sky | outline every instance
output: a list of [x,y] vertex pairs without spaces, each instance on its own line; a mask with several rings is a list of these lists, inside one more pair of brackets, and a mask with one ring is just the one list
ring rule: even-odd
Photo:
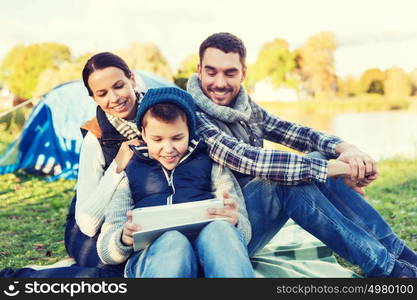
[[158,46],[174,71],[178,68],[181,62],[190,55],[198,52],[199,45],[206,37],[215,32],[228,31],[240,37],[247,47],[249,63],[254,62],[263,44],[277,38],[282,38],[288,41],[291,49],[296,49],[306,42],[309,37],[323,31],[331,31],[335,34],[338,45],[335,55],[335,67],[337,76],[359,75],[368,68],[376,67],[383,70],[395,66],[400,67],[408,72],[417,68],[417,0],[257,0],[253,1],[241,0],[193,0],[176,0],[172,1],[160,0],[51,0],[0,0],[0,60],[18,43],[28,44],[43,42],[58,42],[68,45],[75,56],[88,52],[110,51],[125,48],[132,42],[153,42]]

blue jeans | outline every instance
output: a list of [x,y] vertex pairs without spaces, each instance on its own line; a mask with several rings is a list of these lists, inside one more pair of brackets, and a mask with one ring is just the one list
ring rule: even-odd
[[345,185],[342,179],[329,179],[324,183],[310,184],[295,186],[283,186],[276,183],[255,178],[243,188],[243,192],[252,229],[252,239],[247,247],[250,256],[267,244],[275,234],[279,231],[290,217],[303,228],[316,237],[341,256],[352,263],[359,265],[367,276],[374,277],[385,277],[389,275],[393,268],[395,260],[400,254],[404,247],[404,242],[395,235],[389,226],[374,208],[370,205],[357,193]]
[[200,274],[205,277],[238,278],[254,277],[254,272],[248,256],[247,250],[243,236],[237,228],[222,220],[217,220],[210,223],[204,227],[195,239],[189,239],[181,233],[177,231],[168,231],[155,240],[150,246],[143,251],[134,253],[128,261],[125,270],[125,276],[131,278],[195,278]]

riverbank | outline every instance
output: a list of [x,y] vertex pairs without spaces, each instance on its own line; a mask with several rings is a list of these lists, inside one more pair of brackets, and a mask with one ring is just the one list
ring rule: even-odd
[[326,114],[327,113],[344,113],[367,112],[387,111],[398,110],[404,110],[417,112],[417,96],[401,98],[391,98],[376,94],[368,94],[347,98],[332,98],[290,102],[272,101],[265,102],[263,101],[258,102],[262,107],[273,114],[280,112],[285,112],[291,114],[297,113],[301,114],[318,113]]

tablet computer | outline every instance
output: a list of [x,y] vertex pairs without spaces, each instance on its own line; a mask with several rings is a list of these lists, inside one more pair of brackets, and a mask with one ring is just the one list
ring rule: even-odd
[[219,219],[207,219],[207,208],[223,208],[223,202],[215,198],[204,200],[177,204],[139,208],[133,210],[132,222],[141,226],[142,230],[133,233],[134,247],[135,251],[140,250],[151,244],[154,240],[167,231],[176,230],[190,237],[196,235],[208,223]]

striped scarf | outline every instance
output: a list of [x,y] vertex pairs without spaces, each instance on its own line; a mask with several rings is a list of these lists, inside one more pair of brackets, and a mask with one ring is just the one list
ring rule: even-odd
[[[129,140],[142,137],[141,136],[141,134],[137,127],[136,122],[136,120],[128,120],[121,118],[115,117],[109,113],[105,112],[106,116],[109,121],[118,132]],[[140,93],[136,92],[136,95],[139,103],[143,96],[143,93]]]

